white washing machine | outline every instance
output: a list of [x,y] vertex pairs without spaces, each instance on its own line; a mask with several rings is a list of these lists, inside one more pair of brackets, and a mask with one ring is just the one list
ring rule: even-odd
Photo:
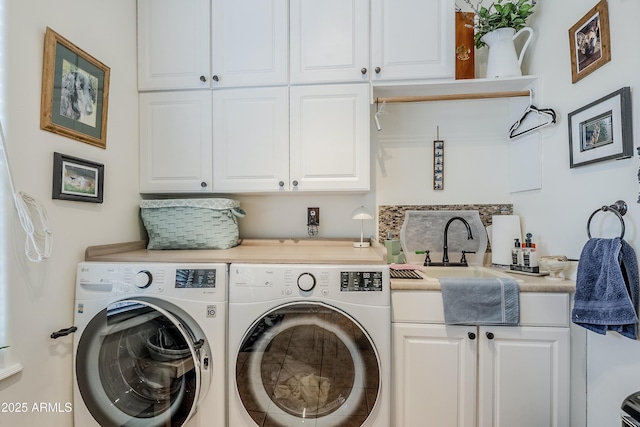
[[307,265],[231,264],[229,282],[229,425],[235,427],[276,426],[289,427],[298,425],[324,427],[353,426],[390,427],[390,403],[391,333],[389,268],[385,265]]
[[228,270],[226,264],[118,263],[103,263],[85,262],[78,265],[76,286],[74,352],[74,421],[76,427],[103,426],[154,427],[175,427],[226,426],[226,362],[227,290]]

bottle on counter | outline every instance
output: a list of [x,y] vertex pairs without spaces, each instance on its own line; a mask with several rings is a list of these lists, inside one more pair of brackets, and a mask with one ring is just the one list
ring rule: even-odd
[[510,270],[517,271],[521,271],[522,269],[521,256],[521,247],[520,240],[516,238],[515,240],[514,247],[513,247],[511,252],[512,258],[510,266]]
[[531,241],[532,235],[531,233],[527,233],[526,236],[525,243],[522,244],[523,260],[522,271],[530,273],[539,273],[539,268],[537,258],[536,245]]

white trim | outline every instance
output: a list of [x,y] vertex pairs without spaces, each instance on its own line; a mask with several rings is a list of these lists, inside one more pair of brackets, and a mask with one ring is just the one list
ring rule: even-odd
[[6,368],[0,368],[0,381],[1,381],[14,375],[22,371],[23,367],[20,363],[16,363],[16,364],[10,366]]

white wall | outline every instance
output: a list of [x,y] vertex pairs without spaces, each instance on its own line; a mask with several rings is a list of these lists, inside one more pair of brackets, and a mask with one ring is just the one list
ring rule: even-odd
[[[24,235],[10,198],[5,198],[3,214],[10,215],[9,232],[2,239],[7,253],[2,255],[8,266],[2,281],[9,285],[8,304],[0,312],[8,314],[9,325],[8,342],[12,347],[0,353],[0,366],[20,362],[24,367],[22,372],[0,383],[0,402],[27,402],[29,413],[0,413],[0,426],[72,426],[72,413],[39,413],[30,411],[33,403],[72,403],[72,336],[51,340],[50,332],[73,325],[75,266],[84,258],[84,249],[91,245],[136,240],[140,238],[138,222],[138,125],[136,77],[136,1],[62,0],[51,1],[41,0],[24,1],[2,0],[4,47],[1,52],[3,93],[1,118],[5,130],[10,164],[16,189],[29,193],[43,204],[49,216],[54,236],[53,256],[41,263],[28,262],[23,254]],[[39,126],[44,32],[47,25],[111,68],[107,140],[106,150],[41,130]],[[51,200],[53,151],[105,164],[104,204]]]
[[[640,107],[640,76],[637,71],[640,67],[640,56],[628,53],[635,49],[637,37],[628,36],[640,11],[640,3],[627,0],[608,0],[608,6],[611,32],[611,62],[575,84],[571,83],[570,60],[568,48],[568,29],[584,15],[597,1],[570,0],[538,2],[539,9],[531,25],[539,30],[528,61],[529,73],[544,76],[544,107],[552,107],[562,115],[557,127],[549,128],[543,133],[544,171],[542,190],[512,195],[516,213],[523,215],[526,227],[539,236],[543,253],[562,253],[577,259],[586,240],[586,223],[592,212],[601,206],[623,199],[628,203],[629,210],[625,217],[626,229],[625,239],[635,248],[636,252],[640,251],[638,188],[638,157],[635,149],[640,131],[637,118]],[[605,162],[573,169],[569,169],[567,114],[624,86],[630,86],[632,90],[634,133],[634,157],[629,159]],[[640,343],[612,334],[603,337],[590,332],[587,335],[588,346],[585,354],[576,354],[588,364],[588,374],[586,380],[588,399],[586,413],[589,427],[619,425],[619,409],[622,401],[628,394],[640,390]],[[620,226],[614,215],[601,213],[594,217],[592,235],[596,237],[610,237],[619,234]]]

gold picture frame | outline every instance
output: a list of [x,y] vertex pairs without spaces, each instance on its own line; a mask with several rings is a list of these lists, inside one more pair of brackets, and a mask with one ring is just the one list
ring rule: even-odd
[[55,133],[105,149],[106,145],[107,119],[109,90],[110,68],[105,65],[47,26],[45,33],[40,128]]
[[592,73],[611,60],[610,38],[608,9],[607,0],[602,0],[584,15],[575,25],[570,28],[569,34],[572,74],[572,82],[574,84],[583,78]]

